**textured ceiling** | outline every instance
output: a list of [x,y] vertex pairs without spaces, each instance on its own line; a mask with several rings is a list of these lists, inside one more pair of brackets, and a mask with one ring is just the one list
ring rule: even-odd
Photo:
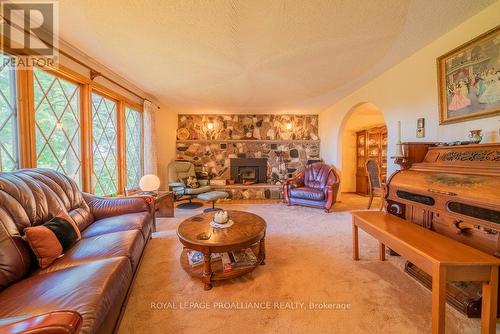
[[327,107],[493,2],[494,0],[357,0],[334,1],[318,0],[287,1],[279,0],[187,0],[171,1],[149,0],[60,0],[60,31],[61,37],[157,98],[161,103],[181,112],[317,112]]

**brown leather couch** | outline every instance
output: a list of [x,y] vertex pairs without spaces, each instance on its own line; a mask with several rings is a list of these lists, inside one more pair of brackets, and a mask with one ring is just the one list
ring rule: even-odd
[[321,163],[314,163],[293,178],[287,180],[284,185],[284,197],[287,205],[299,205],[320,208],[324,209],[328,213],[335,202],[339,188],[340,180],[336,172],[331,166]]
[[[126,198],[105,198],[82,193],[71,179],[60,173],[46,169],[27,169],[11,173],[0,173],[0,333],[15,333],[19,332],[40,333],[112,333],[116,325],[146,244],[150,237],[153,219],[153,205],[151,197]],[[50,266],[42,270],[36,267],[36,260],[23,236],[24,227],[40,225],[49,220],[62,210],[67,211],[77,224],[83,237]]]

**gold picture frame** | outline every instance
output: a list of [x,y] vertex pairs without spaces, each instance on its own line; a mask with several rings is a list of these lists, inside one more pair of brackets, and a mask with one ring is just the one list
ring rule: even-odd
[[500,115],[500,25],[491,30],[437,58],[438,89],[440,120],[440,124],[447,124]]

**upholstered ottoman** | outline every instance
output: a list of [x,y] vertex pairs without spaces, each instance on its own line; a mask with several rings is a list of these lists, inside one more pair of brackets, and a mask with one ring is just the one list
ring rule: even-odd
[[219,199],[224,199],[228,197],[230,195],[226,192],[222,191],[211,191],[209,192],[208,192],[197,195],[197,198],[204,201],[212,201],[212,208],[208,208],[203,211],[205,212],[221,210],[220,208],[215,208],[215,201]]

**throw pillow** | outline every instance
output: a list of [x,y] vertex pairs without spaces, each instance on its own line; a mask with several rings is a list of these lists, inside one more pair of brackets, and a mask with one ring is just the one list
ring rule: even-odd
[[37,259],[39,265],[42,269],[47,267],[51,264],[64,253],[64,251],[74,244],[81,238],[81,234],[72,218],[66,212],[61,212],[49,221],[41,225],[33,227],[28,227],[24,229],[25,237]]
[[190,176],[185,178],[184,178],[181,180],[187,188],[190,188],[195,189],[200,187],[198,180],[194,177]]

